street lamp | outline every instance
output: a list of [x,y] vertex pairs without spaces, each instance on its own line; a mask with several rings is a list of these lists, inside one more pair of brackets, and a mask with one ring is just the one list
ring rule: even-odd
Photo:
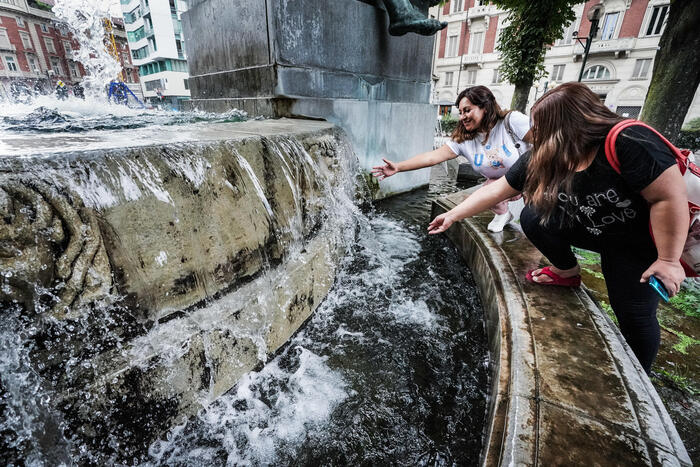
[[587,12],[587,17],[591,24],[589,34],[587,38],[581,38],[577,37],[578,33],[575,31],[573,35],[577,42],[584,47],[581,69],[579,74],[578,81],[579,83],[581,81],[584,71],[592,40],[596,36],[598,29],[598,24],[600,19],[604,13],[604,6],[600,4],[594,6]]

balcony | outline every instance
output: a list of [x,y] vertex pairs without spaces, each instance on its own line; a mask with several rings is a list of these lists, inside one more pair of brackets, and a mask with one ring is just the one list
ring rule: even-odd
[[484,57],[483,54],[465,54],[462,58],[461,62],[463,67],[468,65],[472,65],[476,64],[477,65],[482,66],[484,61]]
[[494,5],[488,4],[490,5],[476,6],[469,9],[467,15],[467,19],[472,20],[482,18],[488,16],[492,16],[496,12],[496,8]]
[[[593,41],[589,51],[589,55],[613,55],[617,58],[623,58],[629,55],[629,54],[634,47],[636,38],[632,37],[623,38]],[[584,51],[583,46],[578,42],[574,45],[573,50],[574,60],[577,61],[581,59]]]

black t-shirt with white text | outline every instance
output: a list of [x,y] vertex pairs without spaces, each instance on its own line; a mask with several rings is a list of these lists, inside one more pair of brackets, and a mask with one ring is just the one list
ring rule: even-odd
[[[616,150],[622,173],[617,174],[607,160],[602,143],[590,167],[574,175],[570,193],[559,192],[557,205],[548,225],[557,225],[564,229],[571,228],[577,230],[584,228],[592,238],[610,237],[622,240],[631,233],[648,232],[649,210],[647,201],[639,193],[667,169],[676,163],[674,156],[662,140],[649,129],[639,126],[625,128],[618,136],[616,142]],[[527,151],[508,171],[505,176],[509,184],[518,191],[523,191],[531,153]]]

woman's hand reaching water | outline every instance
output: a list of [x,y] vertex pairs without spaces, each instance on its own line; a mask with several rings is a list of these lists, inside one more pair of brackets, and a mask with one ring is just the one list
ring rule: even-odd
[[395,174],[399,172],[397,164],[384,158],[382,159],[386,164],[382,166],[377,166],[373,167],[372,171],[372,175],[380,180],[380,181]]
[[449,214],[449,212],[442,214],[438,216],[429,224],[428,229],[428,234],[436,234],[441,233],[445,231],[453,224],[454,220]]

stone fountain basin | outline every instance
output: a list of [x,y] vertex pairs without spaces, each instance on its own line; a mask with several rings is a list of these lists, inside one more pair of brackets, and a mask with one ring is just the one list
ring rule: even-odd
[[332,286],[343,245],[337,241],[338,227],[324,211],[331,199],[346,186],[356,160],[343,131],[323,121],[281,119],[232,123],[153,127],[129,131],[4,137],[0,148],[0,267],[1,271],[0,306],[22,305],[25,314],[49,335],[32,357],[53,388],[53,404],[62,409],[74,429],[90,446],[115,438],[121,440],[121,456],[142,451],[167,429],[234,386],[237,380],[281,347],[312,313]]

